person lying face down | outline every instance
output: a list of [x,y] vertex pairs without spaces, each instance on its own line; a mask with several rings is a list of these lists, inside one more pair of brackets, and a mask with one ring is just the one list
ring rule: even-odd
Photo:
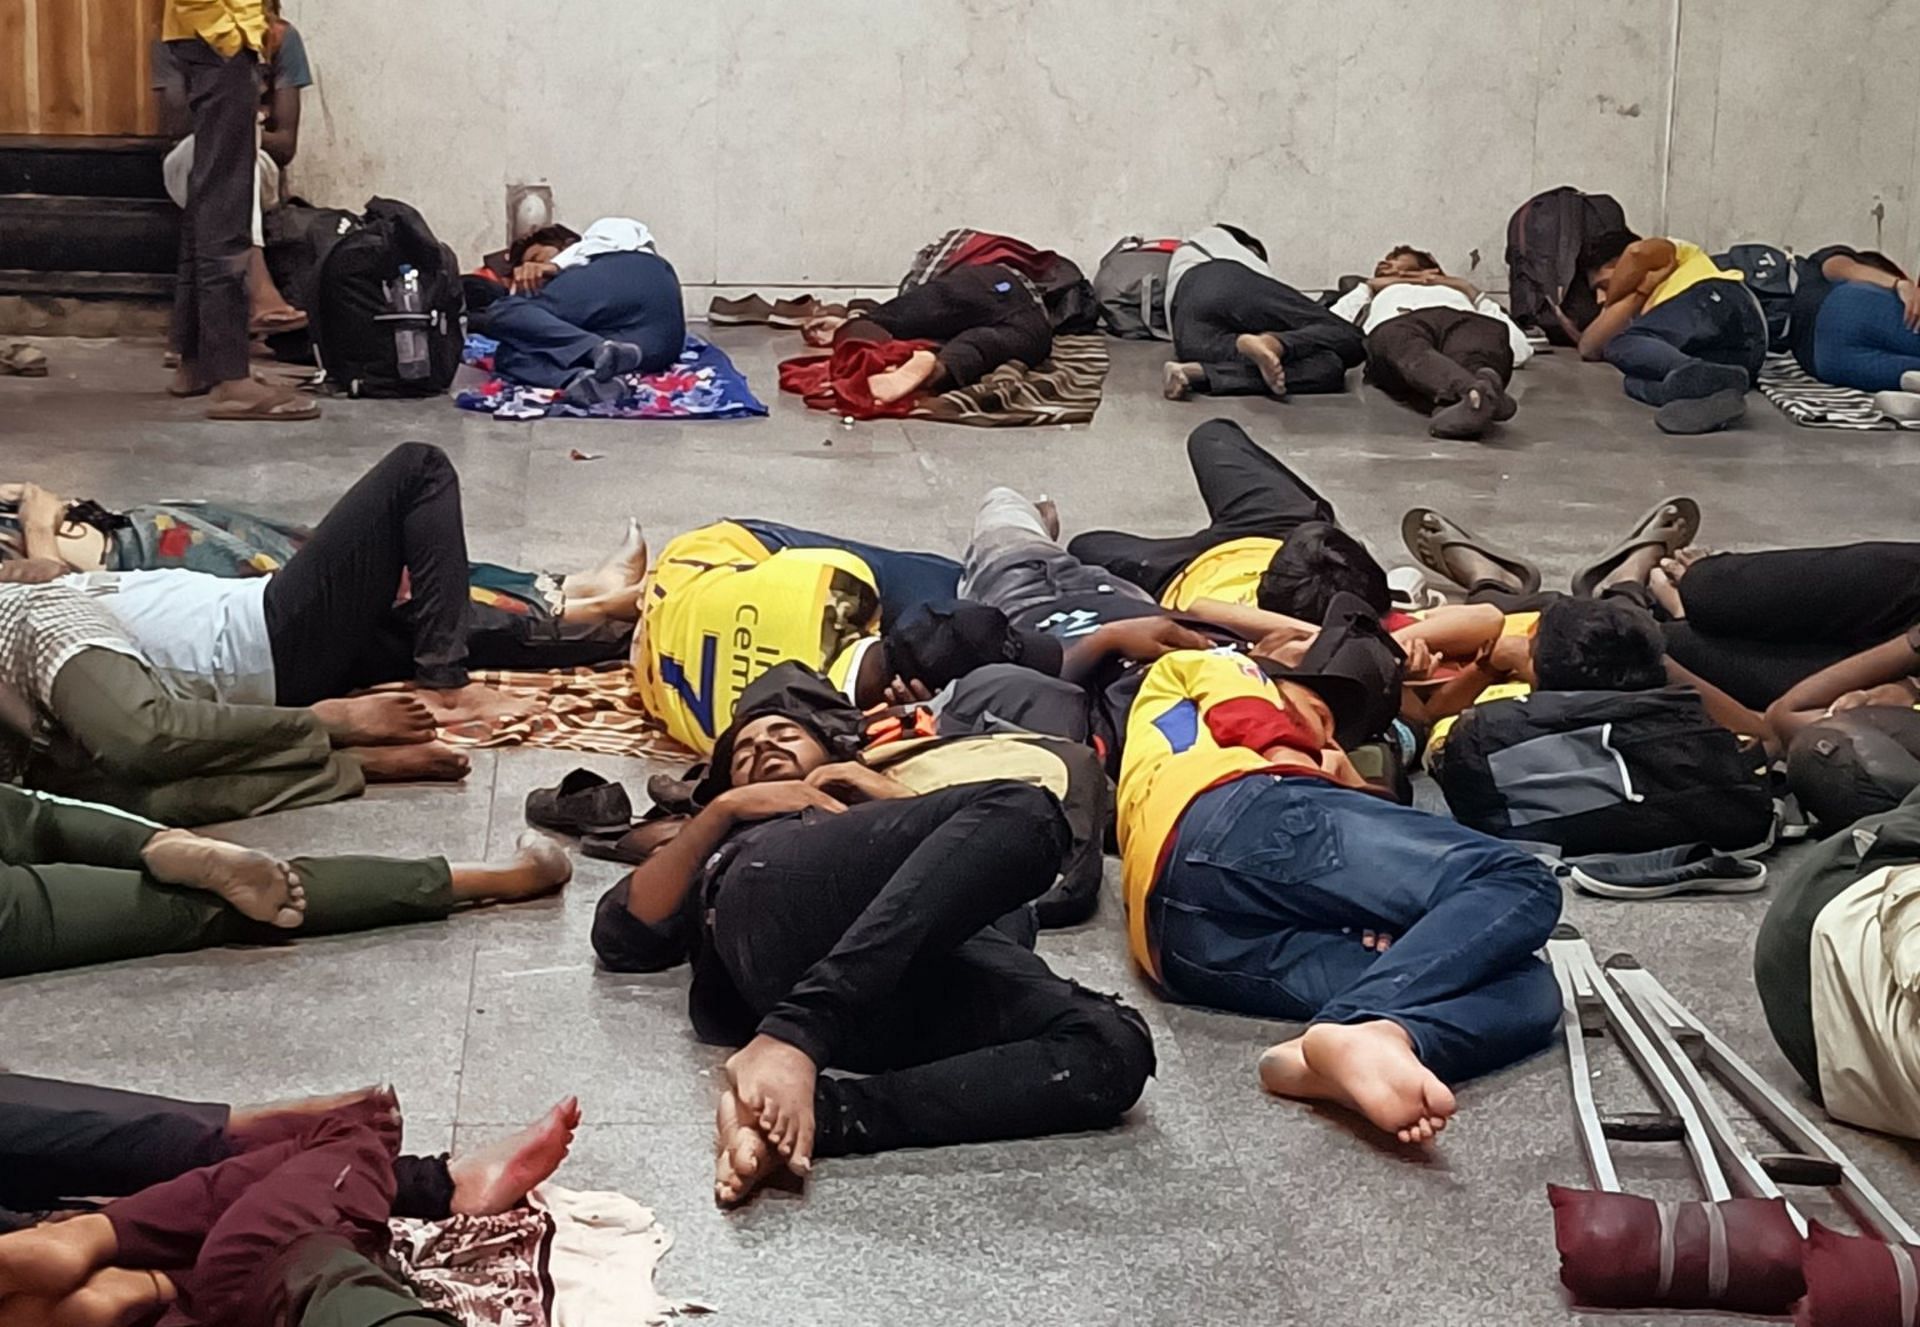
[[[592,939],[601,963],[617,971],[654,971],[691,959],[695,971],[689,1012],[704,1040],[745,1047],[730,1058],[716,1118],[715,1196],[723,1205],[742,1201],[782,1167],[806,1176],[816,1157],[1111,1127],[1137,1099],[1154,1065],[1151,1037],[1138,1013],[1055,975],[1043,960],[996,926],[1051,887],[1069,843],[1069,830],[1053,795],[1027,783],[989,780],[918,795],[856,760],[861,716],[818,673],[783,662],[748,688],[695,796],[703,809],[599,902]],[[823,1077],[825,1067],[867,1076]]]
[[[1261,1017],[1308,1022],[1305,1033],[1269,1049],[1260,1062],[1260,1081],[1270,1093],[1345,1105],[1403,1143],[1429,1143],[1457,1110],[1450,1084],[1501,1067],[1548,1045],[1560,1016],[1554,977],[1535,955],[1559,917],[1561,887],[1533,856],[1441,817],[1400,806],[1366,788],[1346,758],[1337,733],[1364,726],[1323,675],[1271,679],[1252,661],[1217,653],[1175,652],[1152,665],[1132,709],[1117,801],[1130,948],[1137,964],[1173,998]],[[1354,648],[1374,654],[1387,647],[1362,635]]]
[[934,341],[938,349],[919,349],[899,365],[869,378],[868,385],[876,404],[889,405],[918,393],[945,391],[972,385],[1003,365],[1014,363],[1034,369],[1052,354],[1053,326],[1041,293],[1025,275],[1006,265],[991,263],[954,267],[862,314],[815,318],[802,327],[804,340],[817,347],[836,346],[852,341]]
[[1501,307],[1467,280],[1447,275],[1430,252],[1398,244],[1376,264],[1372,278],[1356,285],[1332,305],[1331,312],[1360,326],[1366,335],[1367,379],[1431,417],[1430,432],[1439,438],[1476,439],[1493,423],[1511,419],[1518,407],[1505,391],[1515,368],[1531,357],[1531,345]]

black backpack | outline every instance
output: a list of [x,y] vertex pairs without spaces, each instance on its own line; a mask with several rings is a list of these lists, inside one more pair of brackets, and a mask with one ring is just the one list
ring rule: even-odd
[[1576,345],[1580,333],[1599,313],[1599,301],[1578,265],[1581,249],[1590,236],[1625,228],[1625,214],[1619,203],[1608,194],[1586,194],[1568,185],[1537,194],[1514,213],[1508,225],[1506,259],[1510,271],[1509,300],[1511,316],[1523,328],[1539,328],[1553,344]]
[[1723,851],[1747,850],[1770,840],[1775,811],[1760,757],[1743,752],[1736,737],[1710,719],[1697,693],[1683,687],[1641,691],[1535,692],[1524,697],[1489,701],[1468,708],[1428,762],[1456,819],[1495,837],[1553,845],[1565,856],[1634,853],[1704,842]]
[[[461,361],[465,336],[463,295],[455,256],[410,205],[376,197],[368,202],[359,226],[336,238],[318,263],[314,299],[306,306],[318,362],[335,390],[355,397],[405,397],[435,395],[448,389]],[[427,373],[412,379],[402,377],[395,334],[399,326],[418,328],[426,337]],[[398,316],[389,310],[389,287],[399,285],[402,265],[411,265],[419,275],[420,311]]]
[[[306,311],[315,307],[319,267],[329,251],[342,238],[362,225],[358,216],[344,209],[315,207],[298,196],[264,213],[264,258],[275,285],[294,307]],[[309,327],[268,335],[268,346],[281,361],[311,364],[315,361]]]
[[1756,296],[1765,317],[1770,349],[1783,350],[1787,347],[1795,284],[1795,265],[1781,249],[1763,243],[1742,243],[1712,257],[1718,267],[1742,272],[1748,289]]

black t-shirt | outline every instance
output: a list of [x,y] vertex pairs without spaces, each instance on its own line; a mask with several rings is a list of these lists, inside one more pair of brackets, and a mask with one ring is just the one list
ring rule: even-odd
[[1143,617],[1168,616],[1168,611],[1154,602],[1125,594],[1095,591],[1059,596],[1024,612],[1013,619],[1013,625],[1019,629],[1040,632],[1057,637],[1065,644],[1071,644],[1107,623]]
[[1832,245],[1796,259],[1796,284],[1791,309],[1788,338],[1791,351],[1801,368],[1811,376],[1818,377],[1814,351],[1817,319],[1826,298],[1836,284],[1824,276],[1822,269],[1826,261],[1838,255],[1858,260],[1859,252],[1843,245]]

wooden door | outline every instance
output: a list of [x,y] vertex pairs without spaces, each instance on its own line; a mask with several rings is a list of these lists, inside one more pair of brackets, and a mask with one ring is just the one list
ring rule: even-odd
[[155,134],[158,112],[151,88],[151,48],[160,35],[163,0],[0,0],[0,133],[71,136]]

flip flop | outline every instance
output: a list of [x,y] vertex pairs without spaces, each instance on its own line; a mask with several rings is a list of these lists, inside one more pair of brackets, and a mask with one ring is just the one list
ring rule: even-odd
[[27,377],[44,377],[48,375],[49,367],[46,355],[38,348],[22,343],[13,343],[0,350],[0,375]]
[[1575,597],[1593,598],[1600,582],[1616,568],[1622,560],[1637,549],[1653,545],[1664,546],[1668,557],[1687,546],[1698,535],[1702,515],[1697,501],[1687,497],[1673,497],[1661,501],[1636,523],[1629,534],[1572,578],[1571,589]]
[[284,396],[271,398],[251,404],[217,404],[210,406],[206,415],[207,419],[224,421],[291,422],[319,419],[321,412],[319,404],[290,393]]
[[1519,594],[1534,594],[1540,589],[1542,577],[1539,568],[1528,559],[1498,547],[1431,509],[1417,506],[1406,513],[1401,524],[1403,543],[1419,565],[1453,583],[1458,583],[1445,561],[1445,549],[1454,546],[1465,547],[1494,562],[1514,575],[1520,582]]
[[270,335],[302,329],[309,325],[309,315],[299,310],[290,308],[283,312],[259,315],[249,320],[249,335]]

